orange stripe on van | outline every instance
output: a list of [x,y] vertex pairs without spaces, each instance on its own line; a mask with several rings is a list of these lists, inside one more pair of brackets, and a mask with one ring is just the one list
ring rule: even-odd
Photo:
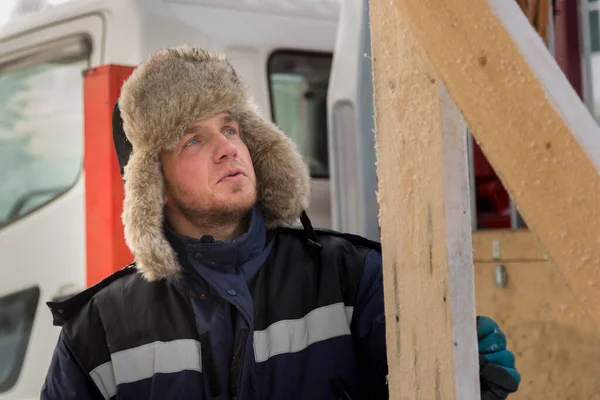
[[106,65],[87,70],[84,74],[84,127],[85,131],[84,148],[86,227],[86,282],[88,287],[96,283],[132,262],[133,257],[125,243],[123,226],[121,220],[122,206],[124,195],[124,188],[113,143],[112,128],[112,113],[114,105],[118,99],[123,82],[132,72],[135,67],[116,65]]

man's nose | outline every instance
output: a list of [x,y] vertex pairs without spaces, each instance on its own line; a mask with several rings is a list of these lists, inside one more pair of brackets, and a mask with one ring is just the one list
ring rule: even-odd
[[215,136],[215,148],[214,150],[215,162],[218,162],[228,158],[234,158],[237,154],[237,148],[228,138],[220,132]]

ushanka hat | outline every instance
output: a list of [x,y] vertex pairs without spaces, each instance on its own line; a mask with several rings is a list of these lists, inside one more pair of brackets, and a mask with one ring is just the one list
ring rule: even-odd
[[125,185],[125,197],[122,217],[127,245],[135,256],[136,266],[147,280],[170,279],[178,275],[181,269],[176,256],[164,233],[164,183],[159,160],[159,152],[174,148],[187,128],[196,121],[223,112],[228,112],[238,121],[241,138],[247,146],[252,159],[257,181],[257,205],[263,214],[267,228],[294,223],[308,206],[310,189],[308,167],[296,150],[295,144],[271,122],[261,117],[249,91],[225,56],[189,46],[181,46],[156,51],[144,62],[138,66],[124,83],[113,116],[113,138]]

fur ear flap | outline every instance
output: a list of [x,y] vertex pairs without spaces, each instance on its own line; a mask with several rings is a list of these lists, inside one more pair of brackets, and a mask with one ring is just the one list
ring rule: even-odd
[[128,163],[125,168],[125,191],[124,208],[122,219],[124,225],[126,242],[136,259],[136,266],[148,281],[160,279],[174,279],[180,275],[181,269],[174,251],[167,240],[163,230],[164,210],[164,185],[158,155],[140,154],[133,152]]

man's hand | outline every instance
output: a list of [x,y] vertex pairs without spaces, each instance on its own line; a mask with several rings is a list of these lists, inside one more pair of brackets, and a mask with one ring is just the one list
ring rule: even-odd
[[477,318],[477,329],[479,353],[481,396],[481,400],[503,400],[507,398],[510,393],[516,392],[520,383],[521,377],[515,366],[515,358],[513,353],[506,348],[506,337],[499,327],[492,319],[482,316]]

